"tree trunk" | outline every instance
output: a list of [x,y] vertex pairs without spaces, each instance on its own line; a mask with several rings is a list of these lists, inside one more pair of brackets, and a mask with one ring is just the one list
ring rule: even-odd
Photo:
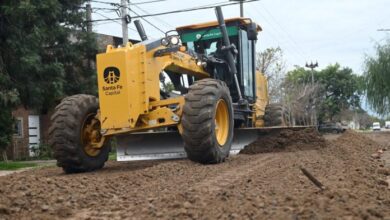
[[8,162],[8,160],[6,150],[3,150],[2,154],[3,158],[3,159],[7,164]]

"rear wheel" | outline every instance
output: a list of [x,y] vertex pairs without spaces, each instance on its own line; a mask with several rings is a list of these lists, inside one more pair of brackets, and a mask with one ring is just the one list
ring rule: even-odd
[[49,142],[54,153],[54,157],[57,161],[57,165],[63,168],[66,173],[71,173],[92,171],[103,167],[108,158],[109,150],[109,146],[104,144],[104,138],[100,133],[100,121],[95,117],[99,107],[98,100],[96,97],[89,95],[76,95],[65,98],[56,108],[55,111],[51,118],[52,122],[49,132]]
[[223,81],[212,79],[204,79],[196,82],[189,88],[189,92],[185,97],[185,102],[182,120],[183,133],[182,134],[185,150],[190,160],[206,164],[223,162],[228,156],[231,148],[233,136],[233,113],[232,102],[229,90]]
[[276,103],[271,103],[266,106],[264,118],[265,124],[265,126],[269,127],[276,126],[290,126],[291,124],[289,120],[288,113],[285,109],[282,104]]

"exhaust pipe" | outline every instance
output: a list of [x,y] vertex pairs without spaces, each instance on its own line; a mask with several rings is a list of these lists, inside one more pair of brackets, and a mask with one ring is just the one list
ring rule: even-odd
[[148,40],[148,38],[145,31],[143,26],[140,20],[136,20],[134,21],[138,34],[139,34],[142,41],[144,41]]
[[232,50],[233,49],[235,49],[233,45],[231,45],[228,34],[226,26],[221,7],[219,6],[215,8],[216,12],[216,14],[219,25],[223,40],[223,45],[225,48],[226,55],[227,61],[231,71],[231,74],[233,74],[235,82],[239,97],[239,100],[242,100],[242,96],[240,87],[239,82],[237,76],[237,69],[235,64],[234,57]]

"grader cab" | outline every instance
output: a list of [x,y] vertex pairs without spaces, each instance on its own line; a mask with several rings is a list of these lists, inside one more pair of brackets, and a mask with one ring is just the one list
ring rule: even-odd
[[[207,164],[223,162],[231,152],[236,153],[246,145],[256,140],[258,130],[274,128],[288,127],[289,123],[282,106],[268,103],[267,79],[256,69],[255,62],[257,35],[262,29],[249,18],[236,18],[224,20],[221,8],[216,7],[217,21],[180,27],[173,32],[167,32],[163,38],[156,40],[148,39],[139,21],[135,23],[143,41],[137,44],[128,43],[118,48],[108,45],[106,53],[97,55],[97,66],[99,98],[89,95],[76,95],[66,98],[56,107],[56,111],[52,117],[52,125],[50,131],[50,141],[58,166],[62,167],[66,173],[92,171],[103,167],[110,149],[109,140],[115,139],[118,161],[177,158],[186,157],[194,161]],[[166,83],[172,83],[174,89],[166,89]]]

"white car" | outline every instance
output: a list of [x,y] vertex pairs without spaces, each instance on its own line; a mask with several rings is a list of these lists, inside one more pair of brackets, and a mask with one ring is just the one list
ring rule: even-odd
[[390,121],[385,121],[385,127],[386,129],[390,129]]
[[374,122],[373,124],[373,128],[372,126],[373,131],[380,131],[381,130],[380,123],[378,122]]

